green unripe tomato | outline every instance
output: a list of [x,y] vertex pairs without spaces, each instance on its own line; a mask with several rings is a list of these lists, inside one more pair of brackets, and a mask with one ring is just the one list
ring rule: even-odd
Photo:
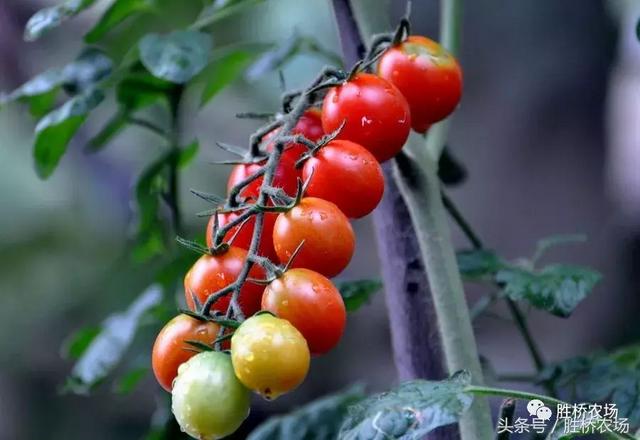
[[211,351],[198,354],[179,367],[178,374],[173,386],[172,395],[172,410],[176,419],[182,430],[191,436],[200,440],[210,440],[222,438],[236,431],[249,413],[250,401],[250,393],[235,376],[229,354]]

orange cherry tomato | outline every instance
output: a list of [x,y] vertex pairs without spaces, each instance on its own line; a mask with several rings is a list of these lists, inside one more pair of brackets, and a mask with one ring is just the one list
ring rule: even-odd
[[300,331],[306,340],[311,354],[323,354],[332,349],[339,341],[343,333],[346,321],[346,312],[343,300],[339,292],[332,282],[324,276],[311,270],[299,268],[288,270],[280,277],[269,284],[265,289],[262,300],[262,309],[272,312],[277,316],[290,322]]
[[305,197],[297,205],[287,212],[279,214],[274,226],[273,239],[275,249],[280,261],[284,263],[289,260],[298,246],[304,241],[304,245],[293,261],[292,267],[298,267],[307,268],[318,272],[328,277],[333,277],[340,273],[349,263],[353,254],[355,245],[355,236],[348,219],[336,205],[323,199],[311,197]]

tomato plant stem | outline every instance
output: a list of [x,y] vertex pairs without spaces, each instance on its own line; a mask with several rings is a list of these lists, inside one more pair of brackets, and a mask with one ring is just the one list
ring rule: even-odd
[[[425,264],[434,304],[447,366],[450,373],[464,369],[470,372],[475,383],[483,383],[483,377],[475,338],[452,243],[445,210],[441,196],[441,186],[437,172],[437,160],[425,160],[419,163],[402,153],[396,159],[396,170],[400,189],[405,198],[413,222],[416,228],[418,242],[423,260]],[[460,421],[460,433],[463,440],[477,439],[483,440],[492,438],[493,434],[490,410],[486,401],[476,400],[469,411]]]
[[[421,258],[414,227],[409,218],[408,209],[395,181],[392,161],[382,164],[386,184],[383,199],[373,215],[378,253],[382,262],[381,267],[390,326],[394,360],[400,380],[423,379],[440,380],[448,376],[445,365],[437,328],[435,313],[424,266]],[[332,4],[346,66],[350,66],[359,60],[366,48],[363,39],[390,30],[389,12],[390,4],[388,0],[377,0],[374,5],[371,0],[333,0]],[[428,434],[424,439],[435,440],[448,440],[459,439],[457,426],[451,425]]]
[[181,213],[179,205],[179,174],[180,132],[180,120],[181,104],[183,93],[183,88],[179,87],[175,93],[171,96],[170,102],[171,124],[168,135],[172,157],[169,166],[169,178],[168,189],[166,199],[170,209],[174,233],[180,236],[182,228],[182,222]]

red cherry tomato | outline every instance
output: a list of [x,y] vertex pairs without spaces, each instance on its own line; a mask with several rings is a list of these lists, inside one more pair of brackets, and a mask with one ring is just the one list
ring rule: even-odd
[[438,122],[448,116],[453,111],[460,101],[462,89],[462,72],[457,60],[438,43],[423,36],[409,36],[404,42],[387,50],[380,60],[378,67],[378,74],[394,84],[405,96],[411,109],[412,125],[413,129],[422,133],[426,131],[432,123]]
[[[186,275],[184,280],[185,298],[188,306],[191,310],[195,310],[192,294],[194,294],[200,303],[204,304],[209,296],[233,283],[239,275],[247,256],[247,252],[243,249],[232,246],[225,253],[214,255],[204,255],[199,258]],[[250,316],[259,310],[263,288],[256,284],[247,281],[241,289],[239,299],[240,307],[245,315]],[[214,303],[212,309],[225,312],[229,306],[231,294],[223,297]],[[254,265],[248,275],[252,278],[265,278],[261,267]]]
[[171,391],[173,382],[178,373],[179,366],[197,354],[190,345],[185,342],[191,340],[199,341],[206,344],[212,344],[217,338],[219,326],[212,322],[201,321],[184,314],[175,317],[165,325],[156,338],[152,352],[152,366],[155,377],[161,386],[167,391]]
[[[311,108],[305,111],[291,131],[291,135],[301,134],[311,141],[317,141],[325,134],[322,128],[321,115],[321,111],[317,108]],[[285,146],[285,150],[282,156],[288,156],[294,164],[303,154],[308,151],[307,147],[299,143],[290,143]],[[264,136],[264,140],[268,140],[276,135],[279,129],[275,129]],[[269,152],[273,151],[274,143],[269,143],[265,149]]]
[[396,155],[402,148],[409,134],[411,126],[411,118],[408,103],[402,94],[393,84],[375,75],[364,73],[359,73],[352,79],[337,87],[330,89],[323,101],[322,116],[323,128],[327,134],[336,131],[345,120],[345,125],[338,138],[350,140],[367,148],[376,158],[380,162],[386,161]]
[[344,330],[346,319],[346,312],[343,300],[339,292],[329,279],[319,273],[306,269],[292,269],[287,271],[280,277],[269,284],[265,289],[262,300],[262,308],[271,312],[280,318],[287,320],[302,333],[308,344],[310,352],[314,354],[323,354],[332,349],[339,341]]
[[306,268],[316,271],[328,277],[336,276],[347,266],[353,254],[355,245],[355,236],[348,219],[336,205],[323,199],[311,197],[305,197],[293,208],[287,212],[279,214],[274,227],[273,240],[276,252],[281,262],[286,263],[291,257],[298,246],[304,241],[302,248],[294,260],[292,266]]
[[[297,188],[297,180],[298,174],[295,168],[295,161],[289,156],[282,156],[274,175],[272,186],[282,188],[288,195],[295,196]],[[234,166],[229,177],[227,185],[228,194],[234,186],[258,171],[264,164],[264,162],[252,164],[239,164]],[[259,177],[245,187],[240,192],[240,196],[247,199],[257,199],[263,181],[263,177]]]
[[373,155],[361,145],[345,140],[333,140],[323,147],[311,158],[306,161],[303,168],[303,181],[310,179],[306,192],[307,196],[316,197],[330,201],[337,205],[344,214],[351,218],[359,218],[368,214],[377,206],[381,199],[384,191],[384,179],[381,167]]
[[[260,242],[258,250],[259,255],[267,257],[274,262],[278,262],[271,238],[278,213],[264,213],[263,229],[261,237],[265,237]],[[255,220],[255,216],[253,216],[244,223],[230,229],[225,236],[225,240],[230,240],[235,236],[232,245],[247,250],[249,249],[254,231]],[[229,213],[217,213],[219,226],[222,227],[239,216],[242,212],[231,212]],[[212,214],[207,225],[206,236],[206,242],[208,247],[213,247],[213,229],[215,218]]]

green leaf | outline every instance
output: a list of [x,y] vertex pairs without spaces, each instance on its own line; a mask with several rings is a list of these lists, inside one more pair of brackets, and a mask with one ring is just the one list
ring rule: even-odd
[[496,281],[504,286],[503,290],[508,297],[517,301],[524,300],[535,307],[549,312],[560,317],[569,317],[582,300],[590,294],[593,288],[601,278],[600,274],[590,269],[578,266],[560,265],[550,265],[539,271],[535,271],[514,267],[502,269],[496,275]]
[[486,279],[493,276],[499,270],[505,266],[504,262],[492,251],[481,249],[476,250],[470,250],[460,251],[456,253],[459,269],[464,279],[471,280]]
[[470,375],[466,372],[458,372],[449,379],[442,381],[415,380],[403,383],[396,389],[373,396],[350,407],[349,412],[341,428],[338,438],[342,440],[368,439],[375,440],[391,439],[414,440],[422,439],[426,434],[439,427],[457,422],[462,414],[468,409],[474,397],[465,391],[470,382]]
[[354,312],[369,301],[372,295],[378,292],[383,286],[382,282],[378,280],[356,280],[352,281],[345,281],[337,283],[337,287],[344,301],[347,312]]
[[227,54],[214,61],[212,69],[206,72],[205,86],[201,98],[201,105],[203,106],[215,96],[220,91],[235,80],[239,76],[255,57],[256,55],[244,50],[239,50]]
[[553,380],[557,387],[570,392],[570,400],[576,402],[590,402],[611,403],[615,404],[619,411],[619,417],[628,418],[631,426],[636,427],[640,426],[640,345],[632,345],[610,353],[598,353],[588,356],[578,357],[547,367],[540,380]]
[[168,35],[150,34],[146,35],[139,43],[139,49],[142,63],[157,78],[180,84],[184,84],[200,72],[207,65],[212,44],[210,35],[192,30],[174,31]]
[[199,141],[195,140],[185,147],[181,148],[179,152],[178,161],[178,167],[183,168],[187,167],[196,156],[199,149]]
[[166,99],[175,89],[176,85],[167,81],[157,78],[147,72],[141,72],[135,71],[124,78],[116,87],[116,96],[119,103],[129,112],[141,109],[155,103],[161,99]]
[[97,152],[103,148],[118,134],[128,125],[128,120],[131,114],[146,107],[159,102],[167,103],[170,95],[174,91],[177,86],[172,83],[156,78],[147,72],[134,71],[130,73],[119,82],[116,86],[116,96],[117,100],[120,105],[120,109],[113,115],[99,132],[87,143],[87,150],[90,152]]
[[347,390],[318,399],[299,408],[284,416],[272,417],[253,430],[247,440],[278,440],[282,439],[329,440],[335,440],[349,406],[361,400],[365,397],[361,386],[355,386]]
[[94,0],[68,0],[59,5],[42,9],[35,13],[27,22],[23,38],[27,41],[35,41],[48,31],[53,28],[57,27],[68,19],[73,17],[96,2]]
[[65,390],[79,394],[87,394],[92,388],[106,377],[120,361],[133,340],[140,320],[150,309],[159,304],[162,298],[161,289],[159,285],[152,285],[133,302],[126,311],[112,315],[102,324],[100,334],[96,336],[75,365],[65,386]]
[[61,351],[62,356],[66,359],[72,359],[76,360],[80,358],[95,338],[101,331],[100,327],[88,327],[79,330],[68,337],[63,344]]
[[129,394],[134,391],[140,382],[147,376],[150,371],[149,367],[138,367],[131,370],[126,373],[119,379],[115,385],[115,391],[119,394]]
[[154,4],[154,0],[115,0],[102,16],[92,29],[84,37],[86,43],[94,43],[98,41],[105,35],[122,22],[136,13],[149,11],[153,9]]
[[69,94],[78,94],[93,88],[97,82],[105,78],[111,74],[113,66],[112,60],[101,51],[93,48],[85,50],[72,62],[61,68],[51,69],[34,77],[12,92],[0,97],[0,104],[18,100],[30,103],[32,114],[40,116],[50,110],[54,103],[61,85]]
[[84,122],[89,112],[102,102],[104,95],[100,90],[94,89],[73,98],[57,109],[49,113],[39,121],[35,129],[36,135],[34,147],[34,155],[37,173],[42,178],[47,178],[52,174],[65,151],[69,142],[79,128]]

